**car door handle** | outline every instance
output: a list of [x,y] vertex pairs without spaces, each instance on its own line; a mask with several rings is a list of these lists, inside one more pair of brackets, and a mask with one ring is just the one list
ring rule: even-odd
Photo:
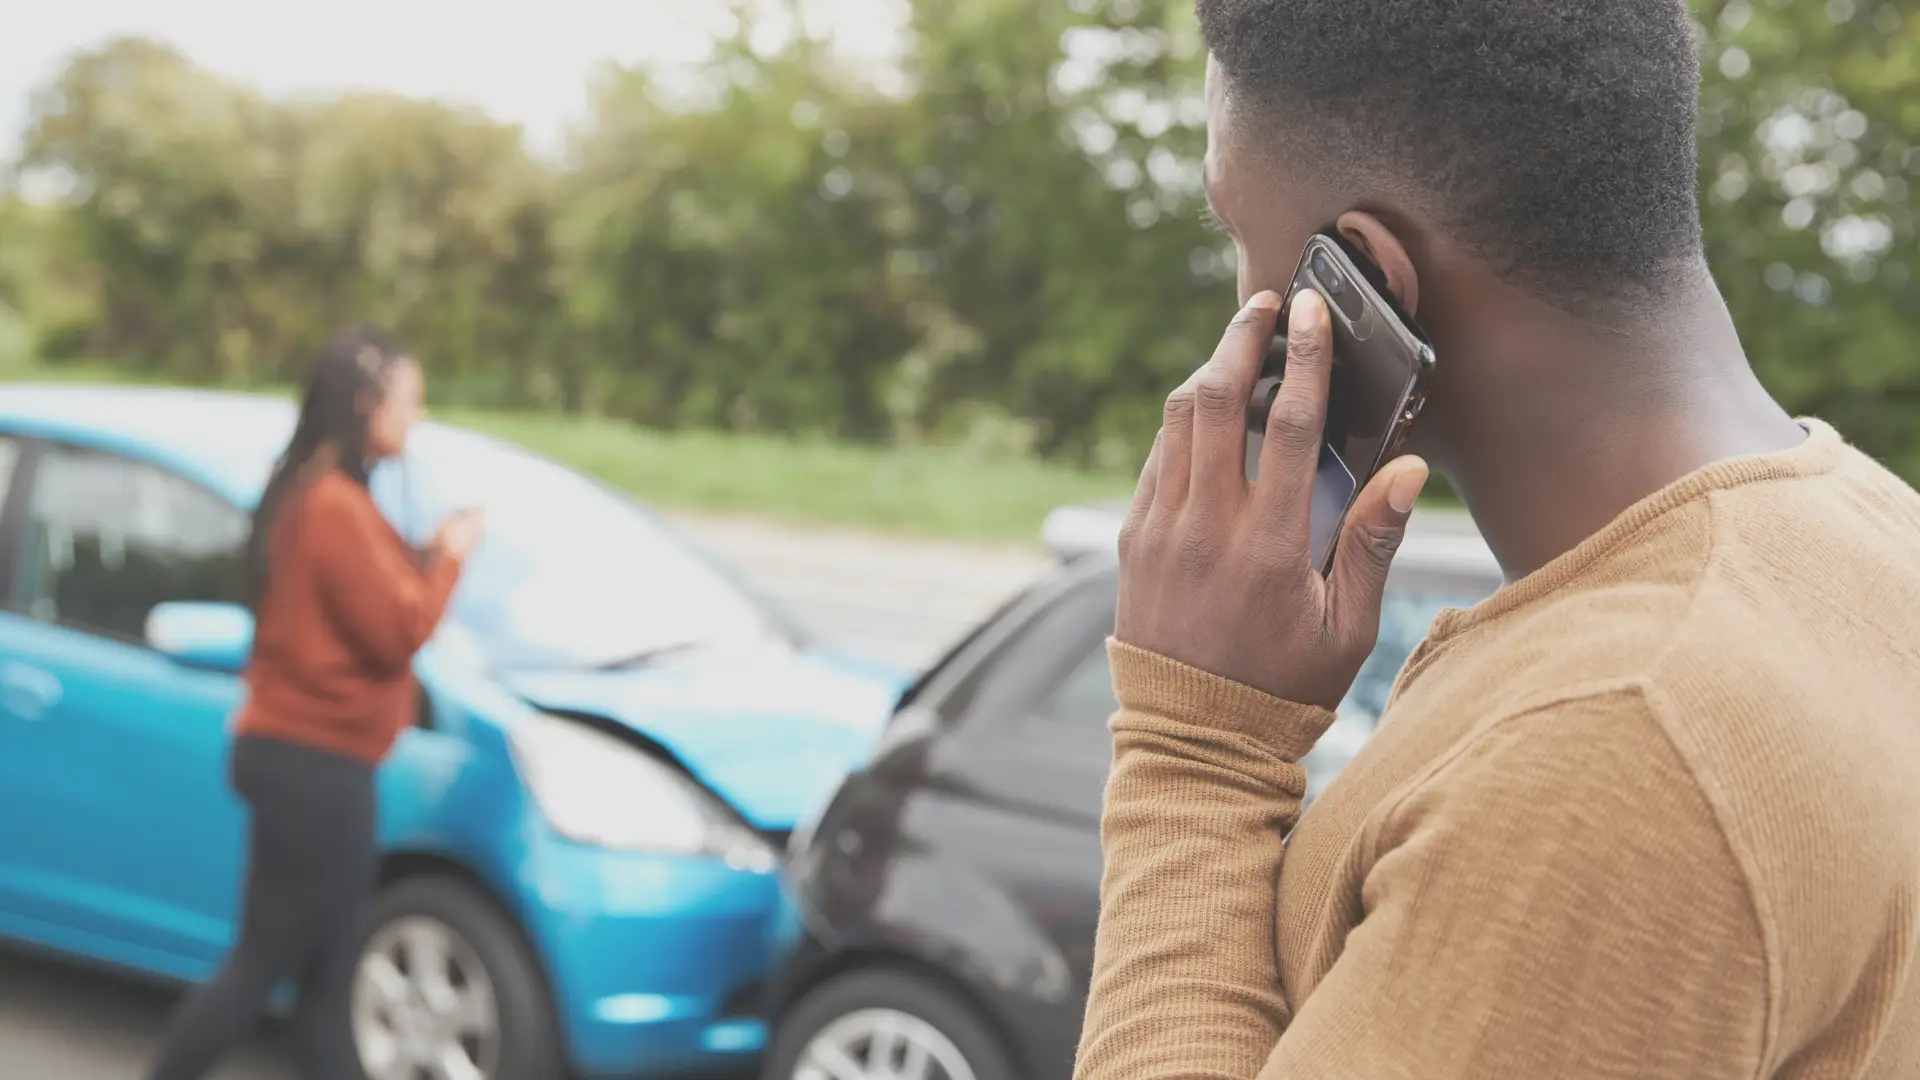
[[55,675],[41,668],[17,661],[0,661],[0,706],[22,719],[41,720],[61,702],[64,691],[61,683]]

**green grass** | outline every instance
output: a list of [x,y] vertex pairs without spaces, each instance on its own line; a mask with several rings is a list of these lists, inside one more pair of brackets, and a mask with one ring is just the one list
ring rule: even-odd
[[[951,449],[895,449],[715,432],[662,432],[604,419],[452,409],[435,411],[437,418],[512,441],[631,492],[663,508],[755,516],[810,527],[841,528],[934,539],[1038,545],[1040,524],[1049,510],[1060,504],[1125,497],[1133,490],[1134,474],[1089,472],[1031,460],[973,457]],[[0,371],[0,379],[97,383],[142,381],[102,364],[64,364],[42,368]]]
[[41,365],[29,362],[13,363],[0,362],[0,384],[12,382],[153,385],[175,385],[171,381],[119,368],[109,363],[97,361],[63,361],[56,364]]
[[806,525],[847,528],[932,538],[1036,544],[1045,514],[1059,504],[1124,497],[1133,489],[1133,475],[1085,472],[1028,460],[978,459],[941,449],[887,449],[746,435],[702,432],[663,433],[605,420],[463,411],[442,414],[446,420],[512,441],[633,492],[660,506],[759,516]]

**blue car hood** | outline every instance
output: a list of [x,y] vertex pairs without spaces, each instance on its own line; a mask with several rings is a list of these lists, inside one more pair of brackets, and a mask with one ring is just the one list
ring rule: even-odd
[[629,671],[552,671],[511,673],[501,677],[507,687],[541,709],[589,714],[617,721],[659,743],[759,829],[786,830],[830,797],[844,775],[867,760],[909,679],[906,673],[817,653],[755,648],[750,650],[700,652]]

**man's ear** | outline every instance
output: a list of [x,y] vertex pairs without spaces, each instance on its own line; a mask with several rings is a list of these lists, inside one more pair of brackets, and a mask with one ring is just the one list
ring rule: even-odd
[[1412,260],[1401,242],[1379,218],[1366,211],[1354,210],[1342,214],[1336,223],[1342,236],[1362,249],[1382,270],[1389,289],[1409,317],[1417,317],[1419,284]]

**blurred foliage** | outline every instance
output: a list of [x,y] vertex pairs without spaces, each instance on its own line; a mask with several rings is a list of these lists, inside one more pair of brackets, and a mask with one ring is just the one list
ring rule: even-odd
[[275,103],[197,69],[168,49],[132,39],[75,59],[55,83],[37,95],[21,164],[66,189],[63,239],[92,272],[98,290],[93,318],[73,346],[186,378],[239,382],[281,376],[300,365],[321,337],[347,319],[371,319],[395,325],[456,371],[489,355],[525,365],[551,319],[547,175],[524,156],[518,132],[477,115],[391,96],[352,96],[322,103]]
[[[733,429],[907,445],[929,441],[1113,467],[1137,462],[1155,427],[1163,394],[1206,355],[1232,305],[1232,248],[1201,224],[1202,50],[1187,0],[908,0],[911,26],[901,89],[879,87],[804,33],[757,34],[746,12],[691,91],[642,70],[617,72],[597,87],[595,111],[561,161],[530,158],[517,130],[453,107],[373,94],[316,102],[268,100],[142,40],[124,40],[78,58],[37,97],[18,175],[58,199],[0,198],[0,355],[112,356],[134,373],[235,384],[286,381],[330,328],[356,318],[392,324],[433,367],[437,393],[458,403],[596,414],[658,426]],[[1702,187],[1710,256],[1760,374],[1791,409],[1822,414],[1910,478],[1920,478],[1920,289],[1911,185],[1920,179],[1920,13],[1881,0],[1697,0],[1703,54]]]
[[1920,9],[1887,0],[1716,0],[1696,5],[1703,36],[1702,198],[1709,257],[1756,369],[1775,394],[1796,411],[1821,415],[1913,482],[1920,479],[1920,287],[1920,224],[1911,190],[1920,173]]
[[97,284],[85,259],[77,257],[72,238],[71,217],[63,207],[32,204],[5,190],[0,190],[0,375],[24,367],[42,356],[72,353],[84,340],[97,316]]

